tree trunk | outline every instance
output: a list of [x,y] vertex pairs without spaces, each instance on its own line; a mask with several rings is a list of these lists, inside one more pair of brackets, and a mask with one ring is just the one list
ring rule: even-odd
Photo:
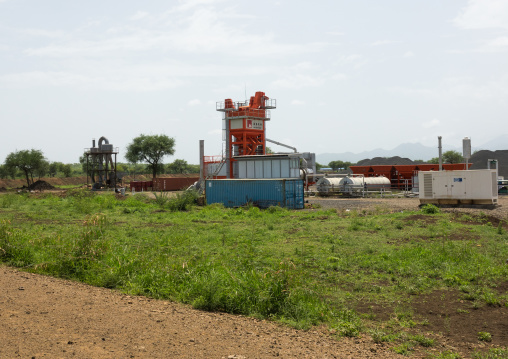
[[29,174],[27,170],[24,170],[27,182],[27,187],[31,186],[30,185],[30,181]]
[[155,161],[152,165],[152,175],[153,173],[152,179],[155,179],[156,177],[158,163],[156,162]]

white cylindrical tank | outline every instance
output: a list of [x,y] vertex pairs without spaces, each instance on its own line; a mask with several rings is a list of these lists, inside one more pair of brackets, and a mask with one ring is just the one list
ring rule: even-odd
[[322,177],[317,181],[316,186],[318,191],[321,195],[325,195],[330,194],[333,192],[338,192],[340,189],[340,184],[341,178],[336,178]]
[[360,192],[364,190],[371,191],[375,191],[388,190],[391,185],[390,180],[386,177],[381,176],[377,177],[345,177],[341,179],[339,187],[340,187],[342,192],[351,194],[356,192]]
[[463,155],[464,159],[470,159],[471,157],[471,139],[467,137],[466,136],[463,140]]

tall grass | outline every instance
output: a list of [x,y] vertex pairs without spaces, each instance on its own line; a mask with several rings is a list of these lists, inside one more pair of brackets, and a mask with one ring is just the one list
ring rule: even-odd
[[[506,305],[508,299],[492,290],[493,286],[507,277],[508,235],[482,220],[466,224],[454,221],[449,213],[428,213],[429,224],[413,219],[414,213],[367,213],[332,211],[289,211],[275,206],[263,211],[254,207],[226,209],[219,205],[196,207],[196,194],[188,191],[173,198],[158,193],[154,200],[141,194],[119,199],[111,194],[74,190],[63,196],[0,196],[4,205],[0,214],[0,260],[11,265],[132,293],[184,302],[202,310],[220,311],[275,319],[303,329],[323,322],[341,335],[356,336],[367,329],[367,321],[353,310],[358,300],[388,304],[410,300],[412,296],[445,287],[460,290],[464,299],[491,305]],[[418,325],[412,319],[403,317],[395,323],[402,328]]]

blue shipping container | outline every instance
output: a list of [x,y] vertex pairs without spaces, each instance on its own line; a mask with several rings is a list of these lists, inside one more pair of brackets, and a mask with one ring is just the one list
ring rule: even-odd
[[304,209],[304,185],[303,180],[299,179],[211,179],[206,181],[206,187],[205,192],[207,204],[217,203],[221,203],[226,207],[238,207],[250,203],[261,208],[267,208],[271,206],[278,206],[290,209]]

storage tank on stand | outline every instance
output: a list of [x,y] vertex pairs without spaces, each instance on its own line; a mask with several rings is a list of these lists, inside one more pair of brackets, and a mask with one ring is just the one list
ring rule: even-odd
[[325,195],[323,196],[329,195],[340,192],[340,182],[342,178],[328,177],[323,177],[318,180],[316,184],[317,190],[321,196]]
[[375,177],[350,177],[348,176],[341,179],[339,187],[342,193],[353,195],[361,195],[365,191],[382,191],[389,190],[391,186],[391,182],[388,178],[383,176]]

